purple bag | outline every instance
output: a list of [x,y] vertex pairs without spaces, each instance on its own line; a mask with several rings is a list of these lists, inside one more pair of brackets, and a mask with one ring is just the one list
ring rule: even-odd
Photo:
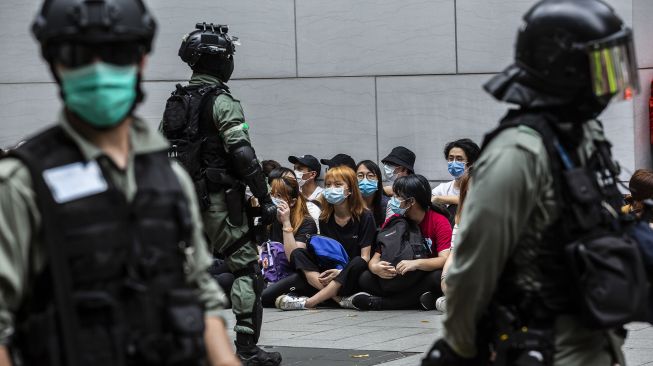
[[285,254],[283,244],[279,242],[272,241],[263,242],[263,249],[260,255],[260,259],[263,277],[266,282],[271,283],[277,282],[293,273],[292,269]]

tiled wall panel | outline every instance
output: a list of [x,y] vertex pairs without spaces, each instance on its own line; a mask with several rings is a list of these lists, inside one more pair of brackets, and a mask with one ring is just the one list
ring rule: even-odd
[[[294,0],[253,0],[249,1],[227,0],[223,1],[197,0],[180,2],[176,0],[147,1],[158,22],[158,30],[154,45],[154,52],[150,56],[145,77],[151,80],[164,80],[185,79],[190,73],[189,68],[176,56],[183,35],[195,29],[195,23],[205,21],[230,25],[230,33],[241,38],[242,46],[238,47],[235,57],[236,65],[233,78],[296,77],[294,17]],[[35,82],[50,81],[49,70],[42,64],[38,47],[30,32],[30,26],[41,2],[34,0],[2,0],[0,4],[0,41],[3,51],[0,55],[0,82]]]
[[[401,145],[408,147],[417,154],[416,171],[432,180],[448,180],[452,178],[447,171],[442,149],[447,142],[462,138],[470,138],[480,145],[484,134],[494,127],[510,105],[497,102],[481,89],[481,85],[487,80],[489,76],[479,75],[461,76],[397,77],[379,78],[377,84],[379,119],[379,146],[381,157],[385,156],[394,146]],[[634,167],[632,111],[632,103],[626,102],[610,107],[600,118],[604,121],[607,136],[614,144],[615,157],[629,170]]]
[[489,77],[485,75],[469,75],[464,76],[394,77],[379,78],[377,83],[379,119],[379,146],[381,158],[387,155],[394,146],[403,145],[416,153],[416,172],[435,180],[451,180],[442,151],[446,142],[462,138],[470,138],[480,145],[484,133],[497,124],[506,106],[496,102],[481,89],[481,84]]
[[345,0],[302,0],[297,2],[297,24],[298,66],[299,76],[386,75],[424,74],[433,73],[455,73],[455,43],[454,0],[359,0],[355,1]]
[[[522,16],[531,6],[535,4],[537,0],[457,0],[457,46],[459,73],[499,72],[512,62],[514,53],[513,49],[518,28],[522,21]],[[607,0],[627,24],[632,24],[632,0]],[[649,0],[641,0],[641,2],[649,2]]]
[[[374,78],[335,78],[263,80],[236,80],[231,83],[231,90],[234,96],[241,100],[247,120],[251,128],[251,134],[254,146],[260,159],[274,159],[285,165],[289,165],[287,159],[289,155],[312,154],[319,158],[329,158],[338,153],[343,152],[349,154],[356,160],[369,159],[376,160],[376,131],[374,85]],[[144,106],[139,109],[139,114],[156,126],[160,120],[165,100],[174,86],[174,82],[168,83],[147,83],[148,97]]]
[[651,21],[651,17],[653,14],[653,1],[649,0],[632,0],[633,5],[633,18],[636,47],[638,59],[639,67],[653,68],[653,21]]
[[649,116],[649,98],[651,94],[651,80],[653,80],[653,69],[640,70],[640,75],[642,90],[641,94],[634,100],[634,142],[635,168],[653,168],[653,162],[651,152],[651,142],[650,138],[651,134]]
[[207,0],[182,1],[176,0],[156,0],[149,3],[159,23],[159,31],[155,50],[146,74],[147,78],[153,80],[165,80],[186,79],[190,73],[189,69],[180,59],[177,54],[183,35],[193,31],[197,22],[211,22],[230,25],[230,34],[240,37],[242,45],[237,47],[235,57],[235,69],[233,78],[257,78],[296,77],[294,18],[294,0],[223,0],[219,1]]
[[42,82],[51,81],[48,68],[42,63],[40,55],[40,49],[31,33],[31,26],[41,2],[34,0],[27,1],[23,0],[1,0],[0,5],[0,46],[2,50],[0,54],[0,83],[15,82]]

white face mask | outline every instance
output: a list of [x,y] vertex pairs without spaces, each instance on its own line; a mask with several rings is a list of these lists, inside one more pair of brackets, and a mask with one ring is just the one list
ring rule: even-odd
[[294,173],[295,175],[299,186],[301,187],[309,180],[302,179],[303,175],[307,173],[301,171],[295,170]]
[[398,174],[394,172],[397,170],[397,167],[384,164],[383,165],[383,171],[384,177],[387,181],[392,182],[396,179],[397,175]]

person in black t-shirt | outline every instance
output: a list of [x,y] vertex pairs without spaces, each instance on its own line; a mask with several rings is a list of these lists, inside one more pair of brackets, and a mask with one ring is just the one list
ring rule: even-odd
[[373,214],[375,222],[377,228],[379,228],[384,224],[386,216],[389,197],[385,194],[382,181],[382,174],[378,165],[370,160],[363,160],[357,164],[356,171],[359,188],[367,207]]
[[292,251],[298,248],[306,248],[306,244],[312,235],[317,234],[317,226],[309,213],[305,198],[300,194],[298,182],[294,177],[280,176],[282,177],[272,179],[270,183],[271,187],[271,195],[273,202],[277,207],[277,220],[271,223],[269,240],[284,243],[284,251],[287,258],[290,258]]
[[355,292],[358,286],[358,279],[367,267],[371,252],[371,246],[375,238],[376,228],[372,214],[366,207],[359,189],[356,174],[351,168],[344,166],[330,168],[325,177],[325,189],[321,198],[323,210],[320,216],[320,230],[322,235],[335,239],[341,243],[350,257],[350,261],[342,271],[337,269],[321,269],[308,251],[298,248],[293,251],[291,261],[297,268],[302,270],[308,283],[319,291],[309,298],[305,296],[285,295],[279,296],[275,302],[276,307],[285,310],[298,310],[312,308],[327,300],[332,299],[339,303],[341,307],[351,307],[351,301],[344,297],[351,295]]
[[[274,174],[279,169],[275,169],[270,177],[271,193],[272,200],[277,206],[277,220],[272,223],[270,227],[269,240],[284,243],[284,251],[288,259],[292,258],[292,252],[298,248],[305,250],[306,244],[312,235],[318,234],[317,225],[309,213],[306,200],[300,192],[298,182],[293,174]],[[310,290],[310,286],[306,282],[302,274],[295,273],[274,283],[269,283],[262,293],[262,303],[264,307],[273,307],[275,299],[282,294],[287,292],[292,288],[299,289],[306,288]]]

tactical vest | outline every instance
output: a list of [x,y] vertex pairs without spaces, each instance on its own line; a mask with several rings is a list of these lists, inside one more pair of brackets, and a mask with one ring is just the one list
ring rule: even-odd
[[138,189],[132,201],[128,202],[98,162],[107,187],[101,192],[61,200],[43,177],[58,167],[91,166],[95,161],[85,162],[81,152],[60,127],[56,126],[32,138],[12,154],[23,161],[30,171],[42,220],[40,239],[47,255],[45,271],[30,281],[28,294],[20,309],[17,319],[16,348],[26,365],[118,366],[127,365],[201,365],[205,354],[203,342],[204,313],[196,294],[186,281],[184,264],[188,253],[192,252],[190,214],[187,201],[165,151],[135,155],[134,160],[135,179]]
[[[544,114],[511,111],[501,122],[498,128],[487,134],[483,143],[483,149],[503,130],[523,125],[533,128],[541,135],[549,159],[555,195],[545,205],[554,205],[556,214],[551,224],[541,230],[535,230],[529,235],[523,234],[505,266],[498,285],[495,300],[501,304],[513,306],[524,316],[541,321],[551,320],[556,314],[569,313],[576,313],[580,310],[574,300],[574,295],[564,254],[564,246],[596,228],[607,227],[610,223],[601,201],[606,202],[618,213],[622,199],[615,180],[609,178],[605,171],[612,162],[607,141],[593,141],[596,147],[595,152],[582,165],[588,177],[593,177],[592,184],[601,196],[589,203],[583,213],[574,212],[570,206],[569,187],[564,185],[562,177],[563,172],[561,159],[553,143],[558,138],[553,129],[555,117]],[[577,166],[580,166],[579,157],[575,156],[577,146],[571,145],[567,149]]]

